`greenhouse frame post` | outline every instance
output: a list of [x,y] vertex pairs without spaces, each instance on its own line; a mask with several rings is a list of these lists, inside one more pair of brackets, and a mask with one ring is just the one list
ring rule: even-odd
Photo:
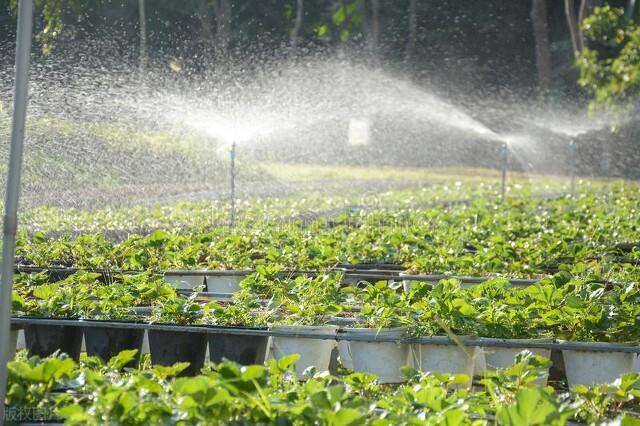
[[28,91],[29,64],[31,48],[33,17],[33,0],[19,0],[18,7],[18,19],[16,43],[15,78],[11,141],[5,203],[3,231],[2,258],[0,285],[0,424],[4,424],[5,416],[5,401],[8,373],[7,365],[9,357],[10,329],[15,248],[15,241],[17,230],[17,212],[19,196],[26,119]]

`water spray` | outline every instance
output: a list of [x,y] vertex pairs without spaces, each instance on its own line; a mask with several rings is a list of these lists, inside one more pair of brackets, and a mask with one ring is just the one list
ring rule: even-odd
[[236,175],[235,168],[236,146],[236,142],[233,142],[231,146],[230,153],[230,208],[231,214],[230,223],[230,227],[235,227],[236,212],[235,197],[235,179]]
[[576,145],[575,140],[571,139],[569,143],[569,157],[570,179],[570,190],[571,198],[575,198],[576,194],[575,180],[576,178]]
[[501,188],[501,199],[504,201],[506,194],[506,179],[507,175],[508,157],[509,151],[507,142],[503,142],[501,149],[502,165]]

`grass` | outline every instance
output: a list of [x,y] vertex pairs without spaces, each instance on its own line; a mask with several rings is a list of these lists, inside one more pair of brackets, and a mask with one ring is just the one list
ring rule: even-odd
[[[273,162],[260,163],[261,167],[276,179],[286,182],[301,182],[320,179],[333,180],[401,180],[413,182],[447,182],[452,181],[475,182],[500,181],[502,171],[493,169],[464,167],[434,167],[424,168],[392,166],[330,165],[281,163]],[[509,171],[508,180],[522,182],[536,181],[536,183],[557,183],[558,179],[567,179],[567,176],[545,175],[530,175],[525,173]]]

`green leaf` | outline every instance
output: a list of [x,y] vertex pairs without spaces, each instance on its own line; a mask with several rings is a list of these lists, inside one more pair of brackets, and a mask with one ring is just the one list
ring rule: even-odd
[[341,408],[334,414],[332,420],[331,424],[334,426],[353,426],[365,423],[364,422],[365,416],[357,410],[350,408]]
[[295,364],[300,358],[300,354],[291,354],[289,355],[283,356],[283,357],[279,359],[277,364],[279,369],[283,371],[287,370]]

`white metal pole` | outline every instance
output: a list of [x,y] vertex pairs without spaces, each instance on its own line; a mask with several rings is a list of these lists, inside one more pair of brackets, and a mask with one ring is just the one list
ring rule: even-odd
[[16,59],[13,118],[5,203],[3,231],[2,258],[0,282],[0,424],[4,423],[6,389],[8,376],[7,365],[9,359],[10,327],[15,248],[15,241],[17,229],[17,213],[19,194],[27,107],[29,63],[32,37],[33,0],[20,0],[18,4],[18,21],[16,43]]

